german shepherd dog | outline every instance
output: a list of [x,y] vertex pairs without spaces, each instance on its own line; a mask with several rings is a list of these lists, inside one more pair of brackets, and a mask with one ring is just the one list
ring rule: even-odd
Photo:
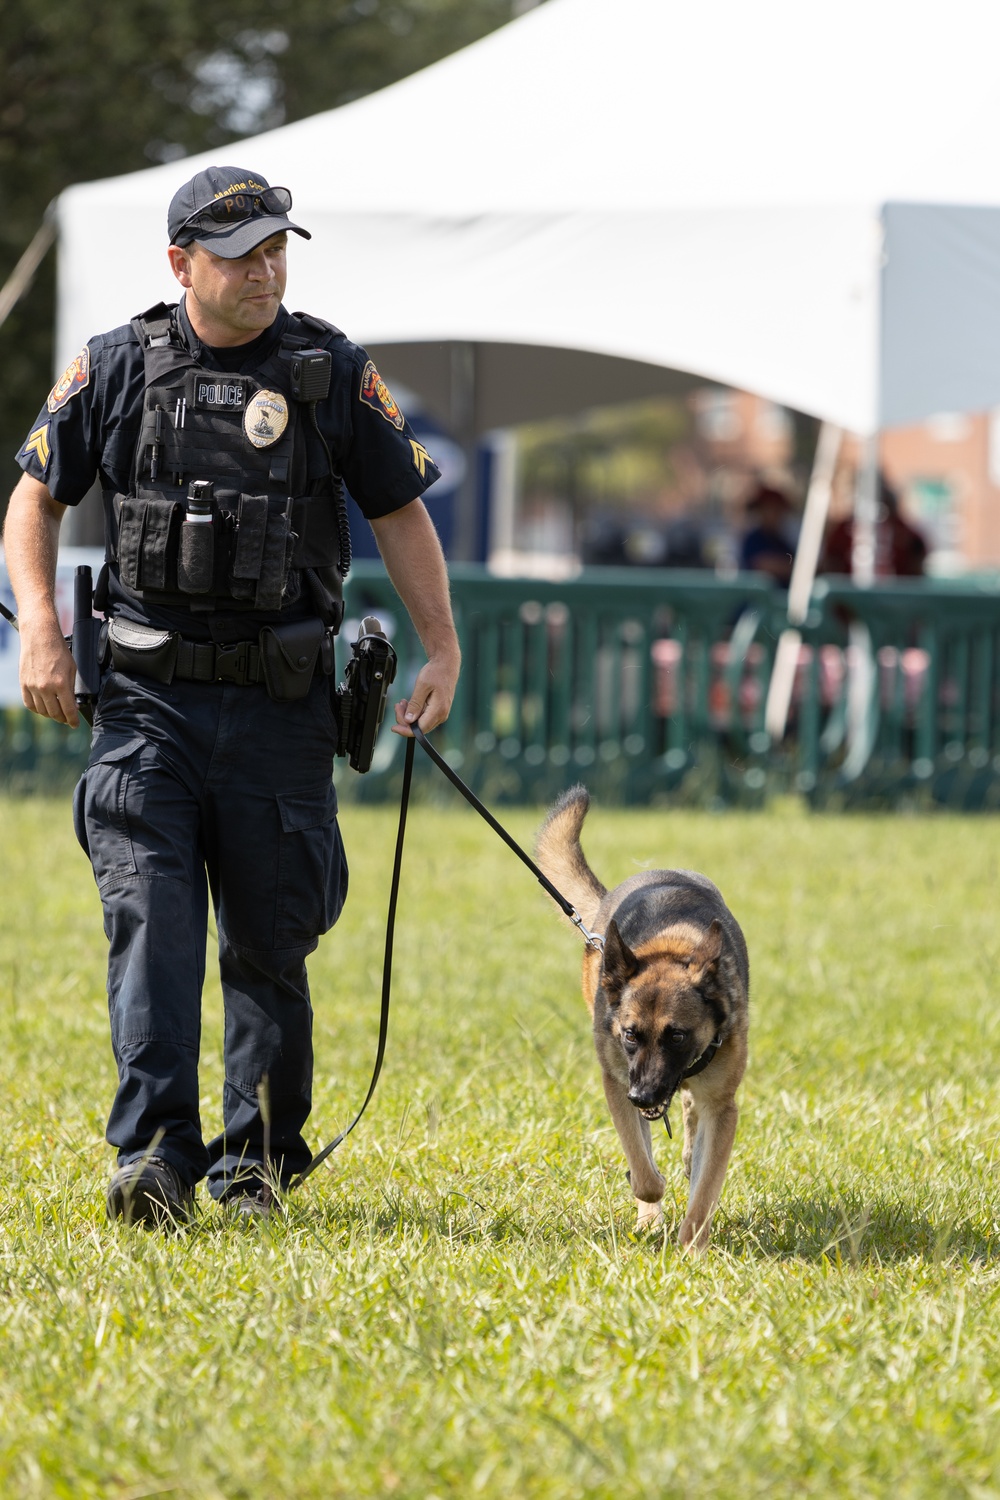
[[650,870],[632,876],[609,892],[590,869],[580,843],[580,832],[591,798],[580,784],[565,792],[551,809],[536,841],[536,860],[543,873],[566,898],[603,947],[587,945],[583,962],[583,994],[593,1017],[593,1031],[607,1102],[628,1162],[630,1184],[638,1205],[638,1228],[660,1226],[665,1182],[653,1161],[650,1122],[665,1116],[676,1090],[682,1090],[684,1137],[682,1163],[690,1182],[689,1205],[679,1233],[680,1246],[705,1250],[735,1136],[738,1112],[734,1096],[746,1067],[748,1027],[749,963],[744,935],[715,885],[704,876],[687,870]]

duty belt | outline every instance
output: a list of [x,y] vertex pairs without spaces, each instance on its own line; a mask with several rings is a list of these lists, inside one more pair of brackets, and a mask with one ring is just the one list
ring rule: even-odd
[[177,679],[208,683],[218,681],[239,685],[254,685],[265,681],[257,642],[245,641],[229,644],[193,641],[180,637],[178,644],[178,652],[173,675]]
[[273,701],[290,702],[306,696],[317,668],[328,676],[334,670],[333,630],[316,617],[262,627],[256,640],[228,643],[204,642],[185,638],[179,633],[116,617],[107,622],[102,660],[109,654],[116,670],[167,684],[175,680],[243,686],[263,684]]

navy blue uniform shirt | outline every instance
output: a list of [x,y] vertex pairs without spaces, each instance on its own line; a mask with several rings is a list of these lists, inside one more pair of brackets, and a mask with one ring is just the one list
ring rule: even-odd
[[[129,324],[91,339],[57,382],[16,458],[24,471],[44,483],[56,501],[67,506],[78,505],[98,478],[104,492],[129,494],[133,457],[141,420],[144,389],[144,361],[137,338]],[[413,433],[365,350],[339,333],[326,344],[333,358],[330,392],[316,412],[335,467],[366,518],[377,519],[409,504],[441,476],[438,468]],[[289,314],[282,305],[272,326],[249,344],[217,350],[199,343],[181,300],[179,322],[186,341],[204,366],[229,373],[251,373],[268,358],[288,324]],[[194,622],[189,611],[155,608],[129,598],[118,586],[112,566],[109,611],[204,636],[204,615]]]

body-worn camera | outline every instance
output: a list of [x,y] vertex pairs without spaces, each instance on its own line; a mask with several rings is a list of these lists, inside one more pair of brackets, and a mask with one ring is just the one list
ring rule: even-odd
[[336,689],[336,703],[339,731],[336,754],[347,757],[352,768],[361,773],[367,772],[371,766],[377,734],[383,718],[389,688],[394,679],[397,665],[396,653],[385,635],[377,618],[367,615],[362,621],[357,639],[351,644],[352,655],[346,666],[345,679]]

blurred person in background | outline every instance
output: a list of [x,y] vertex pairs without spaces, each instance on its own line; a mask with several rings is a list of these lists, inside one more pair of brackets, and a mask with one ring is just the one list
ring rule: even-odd
[[791,575],[795,549],[793,523],[794,507],[783,491],[759,482],[746,502],[746,512],[749,525],[742,539],[739,554],[740,571],[763,572],[783,588],[787,588]]
[[[905,577],[922,576],[928,551],[924,537],[900,515],[898,494],[880,472],[879,479],[879,500],[876,521],[875,548],[875,576],[880,577],[892,576]],[[832,524],[828,532],[818,571],[833,574],[850,574],[852,570],[854,523],[853,513]]]

